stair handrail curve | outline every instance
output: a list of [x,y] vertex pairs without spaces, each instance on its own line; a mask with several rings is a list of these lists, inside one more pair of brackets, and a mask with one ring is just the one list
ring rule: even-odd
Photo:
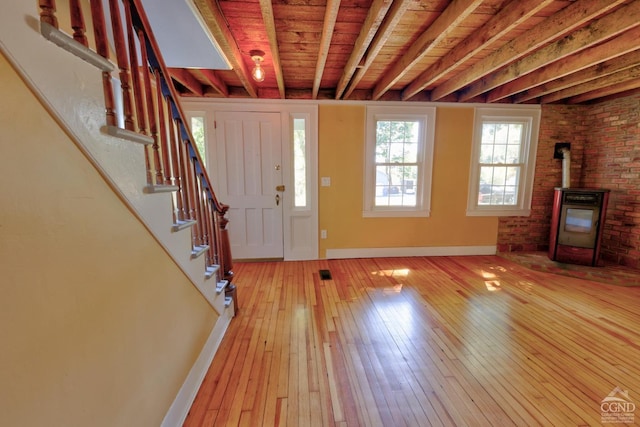
[[[82,0],[68,0],[72,39],[81,47],[94,51],[105,64],[110,62],[110,55],[114,54],[120,85],[123,119],[119,125],[114,98],[114,90],[111,67],[102,67],[103,87],[105,98],[106,127],[112,134],[133,133],[143,141],[147,171],[147,187],[148,192],[173,191],[174,226],[178,228],[184,225],[191,227],[194,252],[205,252],[207,272],[214,270],[218,281],[227,281],[229,289],[234,289],[231,252],[227,227],[228,221],[225,216],[230,208],[218,200],[201,157],[196,146],[177,93],[145,12],[141,0],[108,0],[109,15],[105,15],[102,0],[89,0],[92,35],[86,33],[85,16]],[[39,0],[41,26],[59,29],[56,14],[56,0]],[[108,30],[107,22],[111,22],[111,34]]]

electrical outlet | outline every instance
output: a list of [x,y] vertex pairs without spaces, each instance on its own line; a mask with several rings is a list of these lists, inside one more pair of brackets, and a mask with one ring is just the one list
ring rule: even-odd
[[321,177],[321,186],[326,187],[332,186],[331,185],[331,181],[330,177]]
[[320,235],[321,239],[326,239],[327,237],[327,230],[323,230],[325,229],[321,230]]

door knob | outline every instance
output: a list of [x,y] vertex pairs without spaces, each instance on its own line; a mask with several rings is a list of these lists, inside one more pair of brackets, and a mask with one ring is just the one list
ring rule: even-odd
[[285,185],[280,185],[276,186],[276,191],[283,192],[285,191]]

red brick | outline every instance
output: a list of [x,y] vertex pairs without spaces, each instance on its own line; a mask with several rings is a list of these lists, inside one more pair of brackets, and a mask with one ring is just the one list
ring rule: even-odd
[[640,93],[592,105],[579,106],[543,105],[531,210],[532,214],[527,218],[502,217],[499,222],[498,251],[514,251],[548,247],[548,235],[552,205],[553,189],[561,183],[561,162],[552,158],[555,142],[570,142],[572,158],[571,178],[574,187],[611,189],[610,208],[606,217],[602,247],[603,258],[607,260],[636,268],[640,267],[640,226],[635,219],[640,217],[640,147]]

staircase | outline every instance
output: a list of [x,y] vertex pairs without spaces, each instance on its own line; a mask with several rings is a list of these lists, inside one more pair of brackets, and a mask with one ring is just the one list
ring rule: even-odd
[[184,417],[237,307],[225,214],[229,208],[217,200],[189,129],[189,125],[172,84],[165,76],[169,76],[141,5],[137,0],[109,0],[109,10],[103,10],[101,1],[82,2],[73,0],[56,5],[54,0],[40,0],[38,10],[32,2],[11,2],[3,7],[3,15],[0,19],[0,49],[35,94],[117,194],[172,258],[218,315],[210,337],[165,418],[164,425],[178,425]]

